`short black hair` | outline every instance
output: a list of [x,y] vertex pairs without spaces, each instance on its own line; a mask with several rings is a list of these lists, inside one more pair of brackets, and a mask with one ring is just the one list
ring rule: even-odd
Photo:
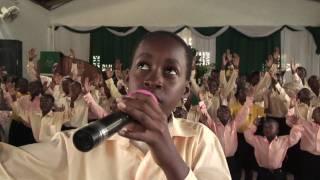
[[222,110],[226,110],[230,112],[231,112],[229,107],[225,105],[220,105],[218,109],[217,108],[217,112]]
[[307,88],[302,88],[297,94],[297,98],[302,102],[308,104],[311,99],[311,91]]
[[[304,77],[308,76],[307,75],[307,71],[304,67],[300,66],[296,68],[296,72],[300,72],[303,73]],[[299,74],[300,73],[298,73],[298,74]]]
[[29,82],[28,89],[30,93],[31,91],[35,90],[34,94],[31,93],[31,101],[33,101],[35,97],[39,95],[44,93],[43,90],[43,86],[40,80],[34,80],[36,81]]
[[70,85],[75,86],[79,89],[81,90],[82,86],[80,82],[76,81],[73,81]]
[[277,127],[278,129],[279,127],[279,122],[275,119],[272,117],[268,117],[263,121],[263,125],[268,124],[273,124],[274,123]]
[[15,85],[16,89],[19,89],[19,92],[22,94],[27,94],[28,92],[28,87],[29,83],[27,79],[23,78],[19,78],[16,84]]
[[318,77],[315,75],[313,75],[309,77],[307,82],[308,82],[309,87],[311,83],[312,84],[314,82],[319,83]]
[[186,64],[187,65],[186,70],[186,79],[189,80],[190,80],[192,68],[193,53],[190,47],[190,46],[187,45],[184,40],[174,33],[167,31],[153,31],[155,32],[150,32],[148,33],[144,36],[142,38],[137,44],[134,50],[132,57],[131,64],[129,65],[132,65],[133,59],[134,54],[139,46],[142,42],[147,41],[152,39],[161,37],[162,38],[170,38],[174,40],[180,44],[184,49],[185,50]]

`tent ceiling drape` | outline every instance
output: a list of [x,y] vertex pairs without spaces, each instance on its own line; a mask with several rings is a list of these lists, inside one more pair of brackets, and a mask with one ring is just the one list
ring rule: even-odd
[[[71,47],[73,47],[80,58],[86,60],[90,59],[90,48],[92,53],[92,43],[90,47],[90,34],[99,31],[104,30],[110,35],[121,38],[124,38],[133,34],[138,30],[142,30],[147,32],[159,30],[164,30],[177,33],[179,35],[195,48],[210,55],[209,60],[214,63],[217,62],[216,58],[220,59],[220,54],[217,54],[217,38],[228,32],[232,29],[234,32],[238,32],[241,36],[253,39],[266,38],[271,36],[277,33],[281,33],[281,42],[279,39],[279,44],[281,47],[281,51],[283,64],[288,62],[287,57],[296,57],[300,59],[304,56],[307,61],[311,61],[315,66],[312,67],[319,67],[318,56],[314,52],[320,53],[320,32],[320,27],[286,26],[231,26],[209,27],[193,27],[187,26],[165,27],[116,27],[102,26],[80,27],[70,27],[62,25],[55,25],[51,31],[52,35],[52,50],[57,50],[65,52]],[[294,51],[289,50],[289,39],[283,40],[283,36],[290,33],[297,34],[304,32],[304,38],[308,37],[307,40],[311,42],[306,43],[310,45],[309,50],[304,52],[306,52],[314,54],[313,56],[301,55],[293,54]],[[291,36],[292,39],[299,41],[298,36]],[[312,72],[318,72],[316,70],[312,70]],[[296,46],[300,46],[299,42]],[[220,49],[218,53],[222,53]],[[219,44],[218,48],[222,47]],[[319,74],[319,68],[318,69]]]

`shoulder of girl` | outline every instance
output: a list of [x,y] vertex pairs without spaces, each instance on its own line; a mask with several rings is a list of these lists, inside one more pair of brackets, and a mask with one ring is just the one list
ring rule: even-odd
[[209,137],[214,136],[213,132],[207,127],[201,123],[192,121],[187,119],[176,118],[174,122],[174,131],[173,136],[177,136],[194,137],[198,137],[200,138],[206,136],[204,137]]

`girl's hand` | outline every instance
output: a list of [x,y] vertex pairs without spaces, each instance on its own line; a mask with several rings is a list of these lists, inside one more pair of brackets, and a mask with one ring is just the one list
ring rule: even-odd
[[134,140],[142,141],[146,143],[149,147],[153,158],[156,163],[162,168],[168,179],[181,179],[185,178],[188,173],[189,169],[181,158],[172,140],[169,132],[168,123],[168,118],[157,103],[155,103],[153,98],[151,95],[147,95],[140,93],[136,93],[129,97],[125,96],[120,99],[117,99],[117,106],[119,110],[126,113],[136,120],[137,123],[131,123],[124,127],[119,133],[120,135],[128,138]]

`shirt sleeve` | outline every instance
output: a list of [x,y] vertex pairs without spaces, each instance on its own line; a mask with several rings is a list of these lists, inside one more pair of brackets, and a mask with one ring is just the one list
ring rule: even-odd
[[[228,97],[230,94],[234,89],[236,85],[236,80],[238,76],[238,70],[236,69],[234,69],[229,80],[227,81],[229,82],[225,82],[224,87],[223,85],[221,93],[222,97]],[[225,73],[223,73],[224,79],[223,77],[224,81],[226,81],[225,77]],[[221,77],[221,74],[220,75]]]
[[194,93],[198,96],[200,89],[199,85],[196,83],[195,74],[195,70],[193,70],[192,73],[192,75],[190,79],[191,84],[191,88]]
[[68,160],[66,148],[65,141],[62,137],[61,133],[58,133],[52,141],[41,143],[37,143],[30,145],[22,146],[19,148],[6,144],[0,142],[0,179],[31,179],[35,180],[48,179],[66,179],[68,176]]
[[280,98],[281,96],[289,106],[289,104],[291,99],[286,92],[278,82],[275,87],[276,87],[276,88],[280,94]]
[[231,180],[231,177],[228,168],[224,153],[217,137],[216,137],[206,126],[199,136],[199,141],[195,155],[193,160],[193,164],[185,180],[201,180],[212,179],[227,180]]
[[109,113],[98,104],[97,103],[92,96],[91,93],[87,93],[87,94],[83,96],[83,97],[85,101],[88,105],[90,110],[99,118],[101,118],[107,115]]
[[247,117],[249,115],[250,109],[252,106],[253,102],[253,98],[251,97],[247,97],[246,100],[245,104],[244,104],[236,115],[234,120],[236,124],[237,130],[240,127]]
[[263,96],[265,92],[269,87],[271,84],[271,78],[269,74],[270,73],[265,73],[264,77],[262,78],[256,86],[254,95],[255,99],[255,100],[259,101],[263,99]]
[[254,147],[256,143],[257,138],[254,134],[256,131],[257,127],[253,125],[251,125],[245,132],[244,130],[244,135],[246,142],[250,144],[250,145]]
[[290,127],[294,126],[293,125],[293,117],[295,113],[295,108],[292,108],[288,110],[286,117],[286,124]]
[[20,105],[20,101],[16,101],[12,103],[12,109],[13,113],[14,113],[24,121],[24,123],[30,124],[29,117],[29,112],[22,107]]
[[299,74],[295,73],[292,75],[292,78],[293,82],[298,84],[302,86],[303,86],[303,84],[301,78],[297,75]]
[[111,96],[114,98],[118,98],[122,96],[121,94],[115,85],[113,80],[114,79],[110,78],[109,79],[105,81],[105,82],[107,86],[110,90]]
[[294,125],[291,130],[289,136],[289,147],[291,147],[298,143],[302,136],[302,133],[304,129],[302,126],[303,125]]
[[220,86],[222,89],[225,88],[225,87],[227,83],[226,77],[225,74],[225,70],[221,70],[219,74],[219,78]]

